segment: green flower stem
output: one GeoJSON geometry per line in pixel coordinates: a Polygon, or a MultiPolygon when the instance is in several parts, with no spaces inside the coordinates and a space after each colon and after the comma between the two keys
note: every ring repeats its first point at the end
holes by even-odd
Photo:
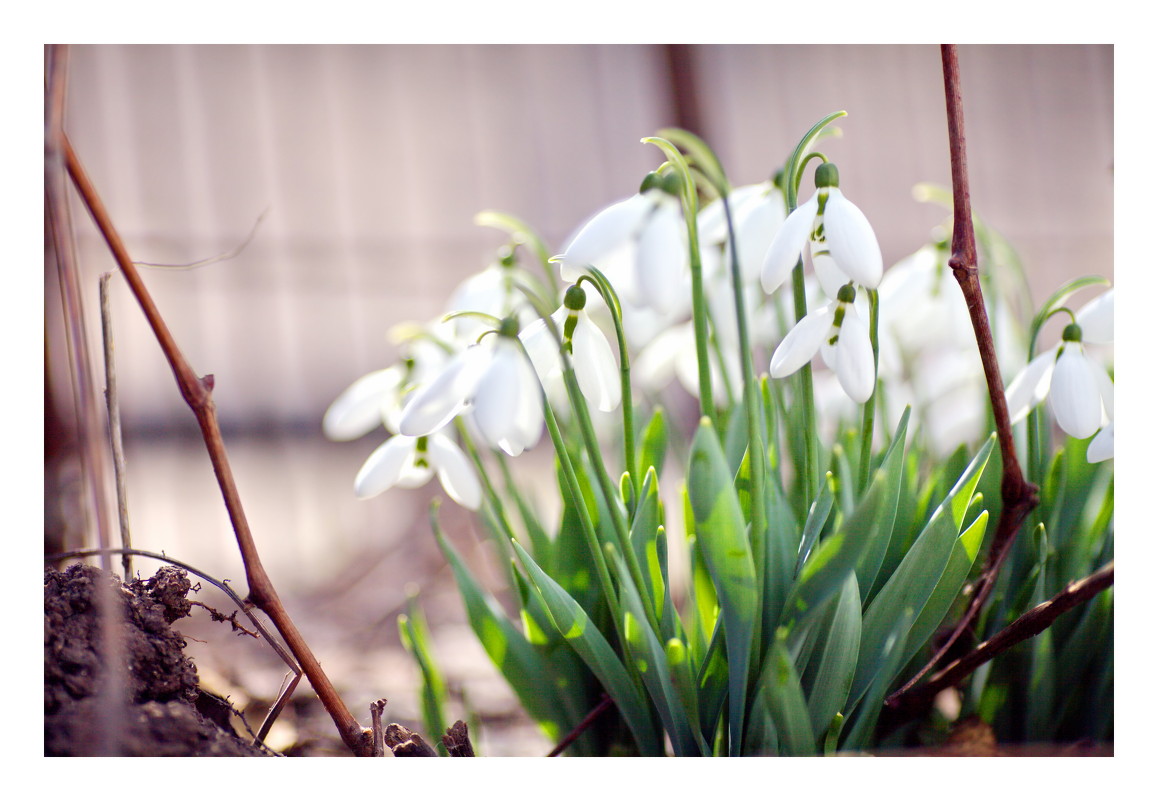
{"type": "MultiPolygon", "coordinates": [[[[581,433],[591,464],[604,495],[619,545],[624,552],[629,571],[641,597],[649,597],[635,552],[630,543],[625,511],[617,500],[619,495],[607,472],[585,399],[579,387],[570,355],[563,346],[562,338],[549,314],[532,295],[528,294],[528,299],[547,323],[547,327],[558,347],[563,366],[562,373],[573,412],[579,424],[581,433]]],[[[644,604],[651,625],[658,635],[660,631],[658,621],[650,604],[644,604]]],[[[557,440],[553,434],[552,439],[561,461],[568,457],[560,435],[557,440]]],[[[545,418],[550,409],[545,400],[545,418]]],[[[530,359],[523,347],[524,357],[530,359]]]]}
{"type": "Polygon", "coordinates": [[[635,428],[629,353],[623,325],[621,304],[613,287],[603,273],[591,266],[587,266],[589,275],[581,276],[580,282],[585,279],[594,284],[611,314],[617,339],[620,361],[621,400],[623,427],[624,470],[630,475],[636,496],[640,493],[643,478],[637,474],[636,465],[635,428]]]}
{"type": "Polygon", "coordinates": [[[714,401],[708,349],[708,318],[704,290],[697,221],[698,205],[694,181],[687,163],[680,151],[670,142],[658,137],[646,137],[641,141],[658,146],[664,153],[672,166],[681,176],[681,198],[688,234],[689,257],[692,285],[692,309],[696,343],[699,391],[702,416],[707,416],[715,431],[721,432],[714,401]]]}
{"type": "MultiPolygon", "coordinates": [[[[623,553],[630,575],[641,597],[650,598],[635,551],[631,546],[625,511],[618,500],[619,494],[603,463],[603,458],[586,403],[579,386],[569,354],[562,354],[564,364],[563,375],[573,410],[578,421],[582,437],[605,498],[620,549],[623,553]]],[[[644,609],[649,623],[658,636],[662,633],[652,603],[644,603],[644,609]]]]}
{"type": "MultiPolygon", "coordinates": [[[[801,519],[805,519],[820,480],[818,469],[818,444],[816,431],[815,408],[811,365],[805,364],[799,372],[799,399],[804,418],[805,457],[801,519]]],[[[812,144],[827,126],[840,117],[847,116],[844,110],[831,113],[820,120],[802,138],[790,157],[785,170],[786,210],[790,214],[798,207],[798,193],[804,166],[812,156],[807,155],[812,144]]],[[[797,322],[807,315],[802,259],[798,259],[793,271],[793,295],[797,322]]]]}
{"type": "Polygon", "coordinates": [[[520,219],[509,214],[492,210],[478,213],[474,219],[475,224],[506,231],[512,235],[512,240],[518,244],[527,244],[532,248],[548,280],[553,297],[558,297],[560,289],[556,275],[549,262],[550,254],[539,236],[530,226],[520,219]]]}
{"type": "Polygon", "coordinates": [[[873,354],[874,376],[874,391],[864,406],[862,422],[862,435],[860,461],[860,473],[858,487],[862,493],[867,487],[869,480],[876,405],[879,363],[879,340],[878,336],[879,320],[879,292],[874,289],[867,289],[870,309],[869,328],[873,354]]]}
{"type": "MultiPolygon", "coordinates": [[[[488,507],[495,524],[496,534],[501,531],[502,536],[496,536],[497,544],[509,571],[513,571],[512,561],[515,556],[509,541],[515,539],[515,533],[505,514],[502,499],[490,478],[489,473],[484,464],[479,451],[461,417],[455,417],[454,423],[469,456],[475,467],[482,484],[488,507]]],[[[513,575],[507,575],[510,587],[515,587],[513,575]]]]}
{"type": "MultiPolygon", "coordinates": [[[[750,538],[752,550],[761,561],[765,554],[766,521],[765,478],[767,455],[760,424],[757,390],[744,295],[744,290],[738,256],[738,250],[729,202],[726,192],[721,195],[731,252],[730,264],[733,294],[737,321],[743,381],[743,392],[746,412],[751,482],[751,519],[750,538]]],[[[763,598],[764,570],[756,570],[756,598],[763,598]]],[[[756,614],[752,642],[761,643],[761,616],[756,614]]],[[[762,654],[757,654],[751,667],[755,675],[759,675],[762,654]]]]}
{"type": "MultiPolygon", "coordinates": [[[[605,556],[592,519],[581,489],[565,443],[552,409],[544,394],[543,411],[547,429],[558,457],[566,486],[580,519],[581,526],[597,575],[603,594],[608,604],[619,641],[626,644],[622,609],[610,575],[605,556]]],[[[634,660],[624,660],[630,667],[634,660]]]]}

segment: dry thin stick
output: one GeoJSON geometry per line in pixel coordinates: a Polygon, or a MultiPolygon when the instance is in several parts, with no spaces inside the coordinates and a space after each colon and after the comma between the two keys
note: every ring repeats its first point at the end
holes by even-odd
{"type": "MultiPolygon", "coordinates": [[[[79,432],[81,465],[87,500],[82,509],[88,525],[95,528],[97,544],[103,548],[109,547],[108,514],[100,422],[95,396],[94,372],[91,363],[68,204],[65,153],[66,142],[63,131],[69,49],[63,45],[48,45],[45,52],[45,214],[58,274],[64,324],[71,372],[75,413],[79,432]]],[[[99,611],[102,662],[105,668],[97,698],[97,717],[99,734],[92,742],[92,755],[120,755],[124,736],[127,666],[123,659],[122,608],[107,582],[99,582],[96,588],[96,605],[99,611]]],[[[106,553],[101,560],[101,569],[112,574],[111,559],[106,553]]]]}
{"type": "Polygon", "coordinates": [[[1112,561],[1094,573],[1081,580],[1070,582],[1059,594],[1028,611],[1008,626],[964,656],[951,663],[931,677],[928,682],[918,688],[911,699],[914,705],[930,700],[945,688],[954,686],[979,667],[1020,642],[1038,634],[1049,626],[1062,614],[1076,606],[1089,600],[1112,585],[1114,581],[1114,562],[1112,561]]]}
{"type": "Polygon", "coordinates": [[[598,705],[592,709],[576,727],[563,738],[547,756],[552,757],[558,756],[587,730],[599,716],[614,705],[609,695],[604,694],[598,705]]]}
{"type": "Polygon", "coordinates": [[[228,511],[245,568],[250,601],[268,615],[298,661],[326,710],[331,716],[344,743],[357,755],[370,755],[372,748],[368,731],[361,726],[347,708],[284,607],[262,564],[245,515],[221,434],[212,397],[213,376],[198,377],[181,353],[145,286],[96,191],[68,140],[64,137],[65,155],[69,173],[78,192],[110,249],[145,315],[172,369],[182,396],[197,418],[228,511]]]}
{"type": "Polygon", "coordinates": [[[450,757],[476,757],[473,746],[470,740],[468,727],[465,721],[458,720],[450,727],[442,738],[443,745],[445,746],[450,757]]]}
{"type": "Polygon", "coordinates": [[[154,269],[173,270],[193,270],[219,262],[233,259],[242,252],[254,238],[259,227],[268,212],[267,208],[259,215],[245,240],[233,249],[217,255],[189,263],[181,264],[167,264],[143,262],[133,262],[136,266],[154,269]]]}
{"type": "Polygon", "coordinates": [[[396,757],[437,757],[438,755],[434,748],[425,741],[420,735],[397,723],[391,723],[386,728],[383,735],[386,746],[390,747],[396,757]]]}
{"type": "Polygon", "coordinates": [[[105,368],[105,394],[109,425],[109,436],[112,451],[119,526],[122,549],[122,566],[126,583],[132,580],[132,558],[129,552],[132,548],[127,499],[126,472],[115,364],[111,315],[109,309],[109,283],[112,273],[101,274],[99,286],[101,323],[105,368]]]}
{"type": "Polygon", "coordinates": [[[379,699],[370,705],[372,752],[371,756],[378,757],[382,757],[385,755],[384,732],[382,724],[382,715],[387,703],[387,699],[379,699]]]}
{"type": "Polygon", "coordinates": [[[887,699],[888,706],[899,706],[921,678],[938,664],[962,634],[974,623],[988,597],[1025,517],[1038,503],[1037,488],[1025,479],[1016,455],[1004,388],[978,276],[976,246],[968,181],[965,137],[957,51],[955,45],[941,45],[948,122],[954,202],[954,223],[949,264],[966,300],[973,326],[985,374],[1002,457],[1003,469],[1001,486],[1002,508],[996,531],[979,584],[965,613],[950,636],[930,661],[900,689],[887,699]]]}

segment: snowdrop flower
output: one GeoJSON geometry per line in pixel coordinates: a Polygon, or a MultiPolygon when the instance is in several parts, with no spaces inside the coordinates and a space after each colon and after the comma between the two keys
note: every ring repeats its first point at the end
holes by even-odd
{"type": "MultiPolygon", "coordinates": [[[[1114,457],[1114,423],[1112,419],[1091,441],[1087,450],[1087,462],[1094,463],[1105,461],[1114,457]]],[[[1111,410],[1107,409],[1108,413],[1112,414],[1111,410]]]]}
{"type": "MultiPolygon", "coordinates": [[[[757,184],[738,187],[729,192],[729,204],[738,251],[741,274],[746,283],[757,280],[764,256],[787,215],[782,193],[770,180],[757,184]]],[[[716,199],[703,208],[698,219],[701,242],[706,246],[714,245],[722,249],[722,263],[729,271],[731,258],[726,219],[721,201],[716,199]]]]}
{"type": "Polygon", "coordinates": [[[488,446],[500,448],[513,457],[538,442],[543,423],[539,382],[517,339],[518,322],[514,317],[504,318],[496,335],[466,349],[451,359],[439,375],[408,398],[399,421],[399,432],[404,435],[419,437],[431,434],[468,410],[479,435],[488,446]]]}
{"type": "MultiPolygon", "coordinates": [[[[845,278],[840,285],[851,281],[874,290],[880,283],[883,272],[883,259],[875,234],[865,215],[840,192],[837,168],[832,163],[824,163],[814,172],[817,190],[809,200],[792,212],[780,227],[765,256],[761,273],[762,285],[768,294],[774,292],[788,277],[804,249],[811,241],[814,260],[818,257],[830,256],[835,267],[845,278]]],[[[827,265],[818,266],[818,276],[827,265]]]]}
{"type": "MultiPolygon", "coordinates": [[[[517,266],[514,251],[508,246],[500,250],[497,260],[481,271],[465,279],[453,292],[447,303],[446,312],[479,312],[500,319],[513,313],[519,313],[520,322],[528,322],[533,312],[524,302],[524,297],[517,287],[519,279],[531,283],[530,276],[517,266]]],[[[473,316],[456,317],[452,322],[457,339],[461,342],[477,340],[487,325],[473,316]]]]}
{"type": "Polygon", "coordinates": [[[638,194],[604,208],[588,221],[573,237],[562,255],[554,259],[560,262],[563,280],[576,282],[587,267],[592,266],[603,272],[624,300],[636,306],[648,306],[663,314],[673,313],[687,303],[690,275],[681,207],[678,197],[678,175],[649,173],[638,194]]]}
{"type": "MultiPolygon", "coordinates": [[[[570,353],[579,387],[584,397],[601,411],[609,412],[618,407],[621,400],[621,387],[617,364],[610,345],[602,332],[591,320],[585,310],[586,293],[577,283],[566,290],[563,305],[551,315],[552,322],[560,332],[564,348],[570,353]]],[[[561,384],[563,365],[557,342],[547,326],[547,320],[538,319],[519,334],[541,383],[549,392],[561,384]]]]}
{"type": "MultiPolygon", "coordinates": [[[[1104,418],[1112,420],[1113,384],[1105,369],[1085,353],[1084,344],[1112,341],[1113,298],[1112,290],[1082,309],[1074,318],[1084,320],[1084,325],[1074,322],[1065,328],[1060,345],[1037,356],[1026,365],[1010,384],[1006,396],[1012,422],[1018,422],[1047,397],[1059,427],[1069,436],[1079,439],[1090,437],[1102,426],[1104,418]]],[[[1112,454],[1112,429],[1094,451],[1099,456],[1108,440],[1112,454]]]]}
{"type": "Polygon", "coordinates": [[[451,439],[441,432],[436,432],[428,436],[418,437],[398,435],[389,439],[369,456],[355,478],[355,494],[362,499],[371,498],[392,487],[413,488],[425,485],[436,472],[443,487],[449,496],[459,504],[469,509],[477,510],[481,502],[481,487],[473,469],[463,452],[451,439]]]}
{"type": "Polygon", "coordinates": [[[831,301],[809,313],[796,324],[773,353],[769,370],[771,377],[780,378],[788,376],[810,361],[818,351],[827,365],[835,370],[841,386],[849,397],[858,403],[865,403],[873,394],[876,378],[873,353],[868,328],[858,316],[854,305],[855,289],[850,283],[840,289],[836,300],[831,301]]]}
{"type": "MultiPolygon", "coordinates": [[[[346,441],[356,439],[383,425],[392,433],[396,433],[404,397],[413,388],[431,379],[446,361],[446,350],[426,335],[431,332],[424,330],[416,336],[407,328],[413,338],[406,343],[404,360],[384,369],[374,371],[356,380],[339,395],[328,408],[323,417],[323,432],[327,438],[336,441],[346,441]]],[[[402,327],[396,327],[395,336],[402,327]]]]}

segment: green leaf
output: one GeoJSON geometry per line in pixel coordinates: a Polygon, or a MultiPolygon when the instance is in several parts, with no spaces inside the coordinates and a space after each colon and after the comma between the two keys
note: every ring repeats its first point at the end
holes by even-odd
{"type": "Polygon", "coordinates": [[[627,653],[633,660],[671,741],[676,756],[696,756],[708,754],[708,747],[698,735],[698,730],[693,727],[689,715],[695,711],[684,706],[670,672],[666,650],[660,643],[644,615],[642,603],[622,557],[609,545],[606,549],[618,572],[621,591],[620,601],[624,612],[624,633],[627,653]]]}
{"type": "Polygon", "coordinates": [[[514,549],[533,586],[540,594],[556,628],[566,639],[599,680],[616,705],[631,730],[642,755],[658,756],[663,754],[662,739],[654,726],[649,708],[642,694],[624,666],[600,631],[593,624],[581,606],[557,583],[544,572],[516,541],[514,549]]]}
{"type": "Polygon", "coordinates": [[[851,694],[852,701],[860,699],[881,669],[886,643],[892,635],[894,623],[906,608],[917,615],[921,613],[946,568],[958,536],[965,511],[972,498],[972,492],[993,448],[995,437],[991,436],[938,508],[896,570],[870,604],[864,616],[861,651],[851,694]]]}
{"type": "Polygon", "coordinates": [[[661,523],[659,498],[657,489],[658,479],[655,469],[649,466],[645,476],[638,501],[629,536],[631,546],[635,551],[637,560],[642,567],[645,584],[650,596],[647,600],[651,604],[657,620],[662,617],[665,585],[656,552],[656,539],[661,523]]]}
{"type": "Polygon", "coordinates": [[[988,518],[988,511],[983,511],[957,539],[947,564],[923,609],[917,617],[907,638],[908,652],[904,661],[910,660],[935,633],[953,605],[966,581],[974,563],[984,537],[988,518]]]}
{"type": "Polygon", "coordinates": [[[873,736],[886,693],[891,683],[890,679],[885,677],[894,675],[903,668],[906,649],[906,634],[909,630],[913,621],[913,609],[904,609],[894,621],[886,636],[879,656],[880,662],[880,669],[856,709],[854,720],[843,743],[843,748],[859,750],[871,745],[873,736]]]}
{"type": "Polygon", "coordinates": [[[822,540],[806,561],[787,601],[782,618],[790,628],[820,610],[825,602],[842,588],[850,571],[857,571],[859,587],[863,593],[872,580],[868,573],[876,571],[869,563],[876,553],[883,553],[891,534],[900,483],[906,415],[902,419],[899,432],[873,477],[868,490],[854,511],[840,526],[838,532],[822,540]]]}
{"type": "Polygon", "coordinates": [[[657,405],[650,420],[642,432],[641,445],[638,451],[638,458],[637,475],[644,475],[650,467],[654,467],[658,476],[662,474],[668,443],[668,428],[664,408],[657,405]]]}
{"type": "Polygon", "coordinates": [[[812,505],[805,523],[797,557],[795,573],[799,574],[801,568],[812,549],[831,512],[834,502],[836,486],[833,475],[830,470],[826,474],[819,493],[812,505]]]}
{"type": "Polygon", "coordinates": [[[810,684],[807,704],[813,732],[825,732],[838,712],[844,711],[855,672],[861,636],[861,623],[860,592],[855,573],[850,573],[835,604],[834,613],[824,633],[825,638],[814,680],[810,684]]]}
{"type": "Polygon", "coordinates": [[[885,485],[883,489],[884,500],[878,518],[874,520],[874,531],[857,566],[857,576],[863,603],[867,601],[869,592],[877,577],[893,536],[904,478],[905,458],[904,450],[911,408],[906,407],[896,428],[890,444],[882,458],[878,473],[883,473],[885,485]]]}
{"type": "Polygon", "coordinates": [[[809,711],[794,664],[785,644],[786,632],[782,629],[777,632],[773,646],[765,659],[757,690],[774,724],[780,747],[780,753],[791,756],[804,756],[817,754],[816,739],[811,723],[809,711]]]}
{"type": "Polygon", "coordinates": [[[431,514],[431,523],[439,546],[451,567],[466,609],[469,622],[485,651],[516,694],[527,711],[543,728],[549,739],[556,741],[577,723],[566,716],[548,665],[507,617],[495,599],[479,585],[457,552],[444,535],[437,521],[435,505],[431,514]]]}
{"type": "Polygon", "coordinates": [[[747,677],[753,638],[756,632],[758,604],[755,566],[740,506],[720,443],[709,422],[705,418],[693,440],[688,475],[688,490],[693,513],[697,540],[719,600],[725,632],[729,670],[729,697],[730,753],[738,754],[744,729],[743,720],[746,699],[747,677]]]}
{"type": "Polygon", "coordinates": [[[447,756],[446,746],[441,742],[441,734],[447,729],[443,710],[447,697],[445,683],[433,657],[428,626],[415,598],[411,597],[408,604],[409,614],[399,614],[398,621],[400,638],[404,647],[415,659],[422,677],[420,693],[423,723],[441,755],[447,756]]]}

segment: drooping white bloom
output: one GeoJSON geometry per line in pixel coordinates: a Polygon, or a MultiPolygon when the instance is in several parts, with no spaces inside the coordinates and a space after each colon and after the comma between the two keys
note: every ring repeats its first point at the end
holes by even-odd
{"type": "Polygon", "coordinates": [[[355,478],[355,494],[362,499],[371,498],[392,487],[412,488],[425,485],[436,472],[446,493],[460,505],[473,510],[478,508],[481,502],[481,487],[473,469],[463,452],[451,439],[441,432],[422,437],[399,435],[392,437],[370,454],[355,478]]]}
{"type": "MultiPolygon", "coordinates": [[[[787,215],[782,193],[770,180],[761,183],[737,187],[730,192],[728,197],[742,278],[747,283],[754,282],[759,274],[764,256],[787,215]]],[[[722,249],[722,265],[730,271],[731,250],[723,204],[719,198],[702,208],[697,221],[701,242],[704,247],[715,245],[722,249]]]]}
{"type": "MultiPolygon", "coordinates": [[[[477,312],[499,319],[517,313],[521,323],[529,323],[534,311],[525,302],[525,298],[517,286],[520,281],[533,284],[530,276],[517,266],[514,254],[509,248],[503,248],[495,262],[481,271],[465,279],[452,293],[445,308],[447,313],[464,312],[477,312]]],[[[450,321],[459,342],[475,341],[488,324],[473,316],[460,316],[450,321]]]]}
{"type": "Polygon", "coordinates": [[[867,326],[858,316],[854,305],[855,291],[851,285],[845,285],[841,290],[837,298],[810,312],[793,327],[774,352],[770,364],[769,372],[772,378],[785,377],[795,372],[812,359],[819,351],[825,363],[836,372],[842,388],[850,398],[859,403],[865,403],[872,395],[875,387],[876,375],[871,342],[867,326]]]}
{"type": "Polygon", "coordinates": [[[1087,449],[1087,462],[1095,463],[1107,460],[1114,457],[1114,423],[1112,418],[1107,425],[1095,436],[1091,440],[1087,449]]]}
{"type": "Polygon", "coordinates": [[[392,433],[396,433],[403,400],[408,392],[433,377],[447,360],[447,352],[428,335],[434,332],[426,328],[416,335],[416,328],[401,325],[392,330],[393,336],[402,336],[402,329],[408,337],[403,348],[404,358],[398,363],[384,369],[374,371],[356,380],[331,403],[323,417],[323,432],[330,440],[345,441],[356,439],[383,425],[392,433]]]}
{"type": "Polygon", "coordinates": [[[1107,420],[1112,420],[1113,384],[1105,369],[1085,352],[1084,343],[1112,340],[1113,299],[1111,293],[1105,293],[1111,297],[1107,300],[1102,296],[1082,309],[1075,317],[1083,319],[1086,325],[1075,323],[1066,327],[1060,345],[1044,352],[1030,361],[1011,382],[1005,395],[1012,422],[1017,422],[1025,417],[1032,408],[1048,398],[1059,427],[1072,438],[1083,439],[1092,436],[1107,420]],[[1087,339],[1086,326],[1090,329],[1096,340],[1087,339]]]}
{"type": "Polygon", "coordinates": [[[762,265],[761,280],[765,291],[770,294],[782,285],[810,242],[814,243],[811,253],[814,259],[827,255],[845,278],[839,285],[852,281],[868,288],[877,288],[883,275],[883,260],[878,241],[866,217],[838,188],[839,178],[834,164],[824,163],[816,171],[817,190],[811,198],[791,213],[779,229],[766,254],[762,265]]]}
{"type": "Polygon", "coordinates": [[[575,283],[589,265],[604,273],[623,299],[636,306],[648,306],[663,314],[674,313],[688,303],[690,276],[681,205],[677,197],[660,187],[665,180],[651,173],[640,193],[606,207],[589,220],[571,239],[563,254],[556,259],[561,265],[560,273],[564,280],[575,283]]]}
{"type": "MultiPolygon", "coordinates": [[[[608,412],[617,408],[621,400],[621,387],[617,364],[611,347],[603,333],[590,319],[585,309],[586,294],[580,286],[574,285],[566,291],[564,304],[551,315],[551,321],[559,332],[565,348],[569,351],[579,387],[584,397],[601,411],[608,412]]],[[[563,364],[557,341],[550,331],[546,320],[539,319],[524,329],[520,336],[542,385],[550,393],[557,392],[562,380],[563,364]]]]}
{"type": "Polygon", "coordinates": [[[478,433],[485,443],[515,456],[538,441],[543,424],[539,383],[516,338],[517,322],[507,317],[497,336],[486,337],[482,343],[471,346],[451,359],[441,373],[409,398],[399,421],[399,432],[408,436],[426,436],[443,427],[459,414],[469,410],[478,433]]]}

